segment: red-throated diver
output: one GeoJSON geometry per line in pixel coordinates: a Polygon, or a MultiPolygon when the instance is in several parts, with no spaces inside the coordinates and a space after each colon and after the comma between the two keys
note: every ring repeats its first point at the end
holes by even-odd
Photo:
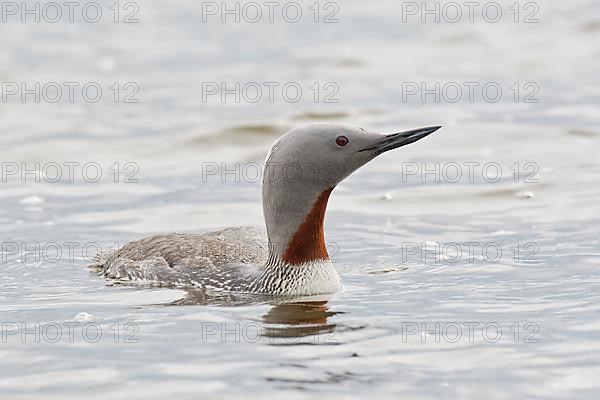
{"type": "Polygon", "coordinates": [[[415,142],[438,130],[439,125],[386,135],[337,124],[312,124],[289,131],[275,142],[266,159],[262,186],[263,208],[267,234],[252,228],[232,228],[205,234],[163,234],[131,242],[97,264],[108,278],[127,280],[138,280],[179,287],[197,287],[224,291],[297,296],[332,293],[341,289],[340,279],[329,259],[324,237],[323,224],[328,199],[335,186],[356,170],[383,152],[415,142]]]}

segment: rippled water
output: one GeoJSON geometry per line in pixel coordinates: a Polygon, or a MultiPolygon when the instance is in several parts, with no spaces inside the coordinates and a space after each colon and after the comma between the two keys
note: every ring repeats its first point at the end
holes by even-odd
{"type": "MultiPolygon", "coordinates": [[[[312,395],[345,398],[360,396],[427,398],[598,398],[600,366],[600,249],[598,238],[600,203],[599,53],[600,7],[597,1],[539,2],[538,23],[514,23],[503,1],[506,17],[494,25],[478,18],[472,23],[402,21],[402,2],[339,2],[338,24],[313,23],[310,16],[298,23],[203,23],[199,2],[140,2],[136,24],[112,24],[110,16],[98,23],[22,23],[15,20],[0,24],[0,80],[4,82],[99,82],[106,91],[101,102],[3,101],[0,107],[0,156],[3,168],[0,217],[2,245],[0,383],[3,398],[128,398],[134,397],[222,398],[276,394],[295,399],[312,395]],[[339,186],[330,200],[325,232],[346,290],[334,296],[278,301],[138,286],[112,285],[85,267],[97,247],[113,248],[141,236],[172,231],[200,232],[228,226],[262,224],[259,184],[247,175],[203,175],[208,165],[261,163],[270,143],[288,128],[323,119],[387,132],[441,123],[445,128],[420,143],[378,158],[339,186]],[[305,91],[297,104],[280,99],[251,102],[201,98],[205,82],[297,82],[305,91]],[[499,102],[476,101],[402,97],[406,82],[498,84],[504,91],[499,102]],[[138,84],[137,103],[113,102],[109,85],[138,84]],[[338,103],[314,102],[310,85],[336,83],[338,103]],[[536,103],[514,102],[511,85],[537,84],[536,103]],[[66,174],[71,161],[75,177],[50,184],[53,162],[66,174]],[[81,171],[88,162],[101,169],[103,178],[92,184],[93,170],[81,171]],[[23,166],[34,171],[38,162],[43,174],[37,184],[33,173],[21,178],[23,166]],[[453,179],[456,164],[463,175],[453,179]]],[[[108,16],[109,2],[99,2],[108,16]]]]}

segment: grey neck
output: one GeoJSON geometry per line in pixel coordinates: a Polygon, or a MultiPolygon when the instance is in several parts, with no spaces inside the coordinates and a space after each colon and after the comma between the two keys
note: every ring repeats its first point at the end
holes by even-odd
{"type": "Polygon", "coordinates": [[[263,178],[262,195],[263,209],[269,243],[269,262],[282,261],[294,236],[302,226],[322,191],[316,183],[293,177],[291,173],[287,174],[280,169],[285,167],[266,164],[263,178]]]}

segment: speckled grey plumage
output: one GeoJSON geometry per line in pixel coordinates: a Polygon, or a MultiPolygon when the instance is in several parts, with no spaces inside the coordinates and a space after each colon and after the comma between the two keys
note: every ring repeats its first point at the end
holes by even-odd
{"type": "Polygon", "coordinates": [[[299,266],[285,265],[273,255],[269,256],[268,243],[265,232],[256,228],[242,227],[201,234],[185,234],[177,233],[157,235],[131,242],[112,254],[101,258],[94,267],[99,268],[106,277],[119,281],[136,281],[146,283],[153,283],[163,286],[187,288],[193,287],[243,293],[263,293],[283,295],[308,295],[320,293],[319,282],[340,282],[330,262],[313,263],[299,266]]]}
{"type": "Polygon", "coordinates": [[[118,280],[152,282],[169,286],[219,288],[227,287],[235,280],[237,286],[243,286],[247,280],[241,278],[259,273],[259,267],[265,265],[268,255],[266,233],[258,229],[245,227],[243,228],[232,228],[204,234],[189,234],[177,233],[157,235],[131,242],[115,252],[100,260],[96,266],[101,268],[107,277],[118,280]]]}

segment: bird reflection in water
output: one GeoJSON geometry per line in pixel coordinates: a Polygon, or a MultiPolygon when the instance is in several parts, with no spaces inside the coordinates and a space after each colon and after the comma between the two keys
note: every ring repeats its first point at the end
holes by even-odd
{"type": "Polygon", "coordinates": [[[270,338],[297,338],[309,336],[333,333],[336,327],[336,324],[328,322],[328,318],[339,313],[328,310],[328,301],[316,301],[314,302],[295,302],[278,304],[274,305],[263,317],[263,321],[265,325],[263,334],[270,338]]]}
{"type": "Polygon", "coordinates": [[[186,291],[187,295],[183,298],[167,304],[172,306],[180,305],[243,306],[266,304],[273,306],[258,322],[262,323],[261,336],[271,339],[281,338],[286,339],[301,338],[311,336],[333,334],[337,324],[329,322],[329,318],[340,313],[329,309],[327,296],[316,296],[300,298],[276,298],[269,296],[223,293],[215,292],[199,289],[186,291]]]}

